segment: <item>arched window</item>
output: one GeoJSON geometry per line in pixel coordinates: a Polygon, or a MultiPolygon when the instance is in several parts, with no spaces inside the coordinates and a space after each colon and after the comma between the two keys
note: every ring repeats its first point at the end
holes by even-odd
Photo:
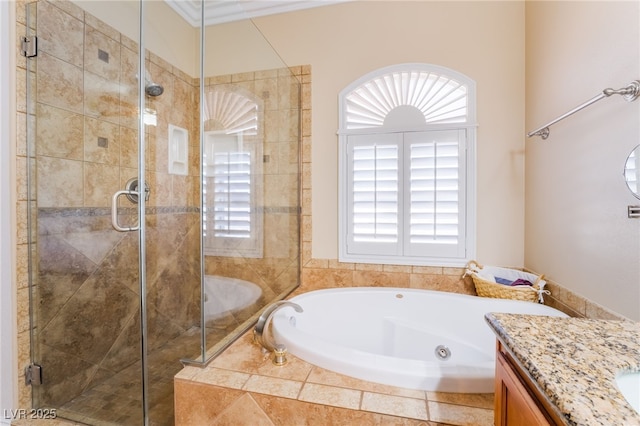
{"type": "Polygon", "coordinates": [[[411,63],[388,67],[369,73],[346,87],[339,95],[340,121],[339,137],[340,181],[340,261],[349,262],[455,266],[461,266],[474,256],[475,234],[475,187],[473,183],[475,168],[475,83],[467,77],[450,69],[432,65],[411,63]]]}

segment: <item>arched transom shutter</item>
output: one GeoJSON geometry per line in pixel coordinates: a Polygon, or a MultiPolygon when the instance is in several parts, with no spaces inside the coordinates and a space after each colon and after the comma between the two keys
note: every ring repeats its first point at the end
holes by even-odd
{"type": "Polygon", "coordinates": [[[468,123],[468,89],[465,84],[455,79],[437,72],[421,71],[391,71],[375,77],[363,83],[349,92],[344,98],[345,112],[345,120],[344,129],[351,130],[386,126],[384,122],[394,116],[389,114],[401,106],[411,106],[421,113],[422,124],[451,123],[468,123]]]}

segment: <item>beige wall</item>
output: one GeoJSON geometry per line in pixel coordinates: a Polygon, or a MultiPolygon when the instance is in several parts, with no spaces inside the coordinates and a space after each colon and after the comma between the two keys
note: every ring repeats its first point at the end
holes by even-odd
{"type": "Polygon", "coordinates": [[[319,259],[338,259],[337,193],[337,160],[338,92],[363,74],[384,66],[408,62],[424,62],[448,67],[467,75],[477,82],[478,134],[478,234],[477,255],[484,263],[519,266],[523,264],[524,212],[524,2],[353,2],[255,19],[256,25],[287,64],[310,64],[313,70],[312,91],[312,256],[319,259]]]}
{"type": "MultiPolygon", "coordinates": [[[[640,320],[640,220],[627,218],[626,206],[640,204],[627,189],[621,174],[627,154],[640,142],[640,101],[628,104],[620,95],[602,100],[552,127],[550,137],[545,141],[535,137],[526,142],[526,205],[525,266],[544,273],[570,290],[634,320],[640,320]]],[[[640,2],[537,2],[527,2],[526,11],[527,68],[526,115],[527,130],[532,130],[591,98],[607,87],[620,88],[640,77],[640,2]]]]}

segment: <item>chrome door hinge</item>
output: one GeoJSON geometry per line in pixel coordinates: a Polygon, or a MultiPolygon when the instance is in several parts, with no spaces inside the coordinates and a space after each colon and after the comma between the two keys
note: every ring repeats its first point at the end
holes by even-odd
{"type": "Polygon", "coordinates": [[[633,206],[629,205],[628,208],[628,218],[640,218],[640,206],[633,206]]]}
{"type": "Polygon", "coordinates": [[[37,36],[31,36],[29,37],[23,37],[21,44],[21,51],[22,55],[28,58],[37,56],[37,36]]]}
{"type": "Polygon", "coordinates": [[[42,385],[42,369],[40,365],[36,364],[29,364],[25,369],[25,385],[42,385]]]}

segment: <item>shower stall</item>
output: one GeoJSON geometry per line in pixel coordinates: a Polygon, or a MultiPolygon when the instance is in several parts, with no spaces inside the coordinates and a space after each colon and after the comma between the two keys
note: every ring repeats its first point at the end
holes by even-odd
{"type": "Polygon", "coordinates": [[[186,364],[203,365],[252,326],[263,307],[288,295],[300,280],[300,74],[284,63],[244,13],[240,1],[39,1],[26,4],[25,56],[28,186],[31,363],[24,374],[31,385],[33,408],[55,410],[56,416],[94,425],[173,425],[173,376],[186,364]]]}

